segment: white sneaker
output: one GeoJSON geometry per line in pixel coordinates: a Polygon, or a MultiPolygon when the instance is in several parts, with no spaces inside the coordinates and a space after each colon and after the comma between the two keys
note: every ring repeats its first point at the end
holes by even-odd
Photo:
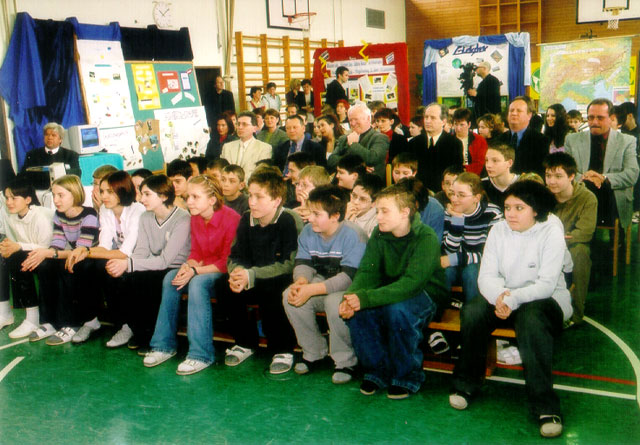
{"type": "Polygon", "coordinates": [[[133,333],[126,323],[105,345],[109,348],[114,348],[119,347],[128,343],[131,338],[133,337],[133,333]]]}
{"type": "Polygon", "coordinates": [[[73,337],[76,333],[76,330],[70,327],[64,327],[56,332],[46,340],[46,344],[54,346],[55,345],[61,345],[70,342],[73,337]]]}
{"type": "Polygon", "coordinates": [[[176,355],[176,352],[169,353],[158,351],[152,351],[147,353],[143,361],[144,367],[154,367],[159,365],[163,363],[171,358],[176,355]]]}
{"type": "Polygon", "coordinates": [[[79,328],[75,335],[72,338],[72,343],[77,344],[82,343],[88,340],[91,334],[100,328],[96,328],[89,324],[85,324],[79,328]]]}
{"type": "Polygon", "coordinates": [[[9,337],[13,339],[18,339],[30,336],[30,334],[38,329],[38,326],[26,319],[18,326],[18,327],[9,333],[9,337]]]}
{"type": "Polygon", "coordinates": [[[29,336],[30,342],[36,342],[47,338],[55,334],[56,332],[55,328],[49,323],[45,323],[32,332],[29,336]]]}
{"type": "Polygon", "coordinates": [[[206,363],[198,360],[192,359],[187,359],[181,363],[178,367],[176,373],[179,375],[189,375],[197,373],[210,366],[211,366],[211,363],[206,363]]]}
{"type": "Polygon", "coordinates": [[[15,322],[14,317],[12,313],[10,313],[0,318],[0,329],[3,329],[4,327],[12,325],[15,322]]]}

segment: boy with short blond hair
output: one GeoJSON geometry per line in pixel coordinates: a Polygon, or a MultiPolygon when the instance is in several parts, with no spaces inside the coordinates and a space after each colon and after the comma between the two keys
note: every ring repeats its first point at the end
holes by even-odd
{"type": "Polygon", "coordinates": [[[369,239],[377,223],[375,200],[377,195],[384,187],[384,180],[377,175],[373,174],[365,174],[359,177],[355,184],[350,196],[350,201],[347,205],[346,216],[346,220],[353,222],[363,229],[369,239]]]}
{"type": "Polygon", "coordinates": [[[244,192],[245,186],[245,177],[244,170],[239,165],[232,164],[222,168],[221,181],[221,189],[225,200],[225,204],[241,215],[249,209],[248,200],[247,196],[244,192]]]}
{"type": "Polygon", "coordinates": [[[258,333],[255,321],[247,312],[247,305],[258,303],[263,329],[267,339],[269,351],[274,354],[270,368],[272,375],[290,371],[293,363],[292,351],[295,344],[295,338],[282,305],[282,293],[292,281],[292,272],[297,249],[297,237],[302,228],[302,222],[296,214],[282,206],[286,191],[286,186],[280,173],[269,168],[255,170],[248,182],[250,212],[242,214],[228,260],[229,286],[222,294],[221,303],[229,318],[236,345],[226,351],[225,362],[226,366],[236,366],[250,356],[258,346],[258,333]]]}
{"type": "Polygon", "coordinates": [[[344,220],[347,202],[347,193],[339,187],[331,185],[324,185],[316,188],[309,194],[308,205],[311,211],[309,221],[298,238],[298,248],[293,275],[294,281],[283,294],[283,304],[288,317],[295,331],[298,342],[303,351],[302,361],[296,364],[295,373],[305,374],[311,371],[328,355],[334,360],[335,368],[332,378],[334,384],[346,383],[351,380],[357,360],[352,347],[348,329],[344,321],[338,314],[338,308],[345,291],[351,283],[356,272],[365,249],[367,238],[361,229],[353,223],[344,220]],[[317,325],[316,312],[326,312],[329,329],[329,348],[317,325]]]}
{"type": "Polygon", "coordinates": [[[301,170],[299,174],[299,178],[296,184],[296,200],[301,204],[294,209],[300,216],[306,223],[309,215],[309,210],[306,204],[309,194],[313,189],[321,185],[325,185],[331,182],[330,176],[323,166],[309,165],[301,170]]]}
{"type": "Polygon", "coordinates": [[[381,191],[377,198],[378,224],[369,241],[357,272],[340,306],[340,315],[347,320],[354,349],[365,374],[359,390],[365,395],[372,395],[379,389],[388,388],[388,397],[392,399],[403,399],[418,391],[425,377],[422,368],[422,353],[419,347],[423,337],[422,329],[431,319],[436,311],[436,303],[446,299],[446,293],[444,271],[440,265],[440,244],[433,230],[422,223],[417,213],[416,198],[401,185],[393,185],[381,191]]]}
{"type": "Polygon", "coordinates": [[[505,197],[508,187],[517,181],[520,175],[510,172],[515,159],[515,150],[508,145],[500,145],[490,146],[487,151],[485,157],[485,167],[488,177],[482,179],[482,184],[487,195],[490,203],[494,204],[503,210],[505,197]]]}

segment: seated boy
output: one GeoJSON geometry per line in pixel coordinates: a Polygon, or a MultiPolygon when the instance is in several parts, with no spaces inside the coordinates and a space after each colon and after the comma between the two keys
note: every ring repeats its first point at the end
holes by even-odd
{"type": "Polygon", "coordinates": [[[224,167],[230,165],[229,161],[223,158],[219,158],[214,160],[210,160],[207,164],[207,168],[205,172],[215,178],[221,183],[222,177],[222,171],[224,167]]]}
{"type": "Polygon", "coordinates": [[[282,175],[268,166],[256,170],[249,179],[248,186],[250,211],[242,215],[228,261],[229,287],[221,293],[221,305],[229,318],[235,345],[226,351],[225,362],[226,366],[237,366],[250,356],[258,346],[258,335],[257,324],[247,311],[247,304],[258,304],[263,328],[270,352],[274,354],[270,368],[272,375],[290,371],[293,363],[292,351],[295,344],[295,338],[282,305],[282,294],[292,281],[293,266],[297,248],[297,238],[303,224],[295,213],[282,207],[286,189],[282,175]]]}
{"type": "Polygon", "coordinates": [[[357,179],[366,173],[366,165],[363,159],[359,155],[349,154],[340,159],[337,165],[336,173],[337,185],[348,190],[352,190],[357,179]]]}
{"type": "Polygon", "coordinates": [[[183,209],[187,209],[186,201],[188,196],[187,187],[188,180],[193,176],[193,171],[191,166],[187,161],[176,159],[167,164],[167,175],[172,182],[174,187],[175,195],[174,205],[175,205],[183,209]]]}
{"type": "Polygon", "coordinates": [[[310,212],[306,202],[309,196],[309,193],[315,188],[321,185],[325,185],[330,183],[330,176],[323,166],[310,165],[302,169],[299,174],[299,178],[296,184],[296,200],[300,205],[294,209],[306,224],[310,212]]]}
{"type": "Polygon", "coordinates": [[[342,189],[332,185],[324,185],[316,188],[309,194],[308,205],[310,210],[309,223],[304,228],[298,240],[298,248],[293,275],[294,282],[283,294],[283,304],[289,320],[295,331],[298,342],[303,351],[302,361],[296,364],[294,371],[299,374],[305,374],[312,371],[329,353],[334,362],[335,368],[332,378],[334,384],[346,383],[351,380],[357,359],[353,350],[348,329],[344,321],[338,314],[338,308],[345,291],[351,283],[356,272],[365,249],[367,238],[359,227],[353,223],[344,220],[348,194],[342,189]],[[319,310],[326,313],[329,327],[329,348],[317,325],[316,314],[319,310]]]}
{"type": "Polygon", "coordinates": [[[221,187],[225,202],[226,205],[234,210],[241,215],[247,210],[249,209],[248,198],[244,192],[245,186],[245,179],[244,170],[238,165],[232,164],[223,168],[222,173],[221,187]]]}
{"type": "Polygon", "coordinates": [[[566,243],[573,262],[573,282],[575,286],[572,292],[572,298],[573,314],[568,323],[569,326],[582,322],[583,318],[592,262],[590,256],[590,243],[596,228],[598,202],[596,196],[586,188],[583,182],[574,182],[577,169],[576,162],[570,154],[558,152],[547,156],[543,164],[546,170],[546,181],[547,187],[555,196],[557,203],[553,212],[563,223],[566,243]]]}
{"type": "Polygon", "coordinates": [[[482,183],[490,203],[494,204],[504,211],[504,202],[506,191],[509,187],[518,180],[519,175],[510,172],[515,158],[515,152],[513,148],[507,145],[497,145],[495,146],[490,146],[486,152],[485,167],[488,177],[482,179],[482,183]]]}
{"type": "Polygon", "coordinates": [[[296,184],[298,183],[300,171],[308,165],[315,165],[312,156],[307,152],[298,151],[288,156],[287,163],[288,170],[284,177],[287,187],[287,198],[285,203],[285,207],[290,208],[294,208],[298,206],[298,203],[296,197],[296,184]]]}
{"type": "Polygon", "coordinates": [[[422,368],[423,354],[419,347],[423,337],[422,329],[431,319],[436,310],[436,302],[446,298],[446,293],[444,272],[440,265],[440,244],[433,230],[423,224],[416,213],[416,198],[401,185],[393,185],[381,191],[376,200],[378,215],[378,228],[374,229],[357,272],[340,305],[339,314],[347,320],[354,349],[365,374],[359,390],[366,395],[372,395],[379,389],[388,388],[388,398],[403,399],[418,391],[425,378],[422,368]]]}
{"type": "Polygon", "coordinates": [[[582,115],[579,111],[574,109],[567,112],[567,123],[571,132],[576,133],[582,131],[584,128],[584,124],[582,115]]]}
{"type": "Polygon", "coordinates": [[[195,156],[188,159],[187,161],[192,167],[193,176],[197,176],[201,174],[204,174],[208,164],[208,160],[203,156],[195,156]]]}
{"type": "Polygon", "coordinates": [[[444,208],[451,203],[452,187],[453,184],[458,175],[464,171],[461,166],[449,166],[443,171],[441,184],[442,190],[436,193],[435,197],[438,201],[444,208]]]}
{"type": "Polygon", "coordinates": [[[430,191],[416,178],[418,166],[418,161],[414,154],[409,152],[405,152],[397,155],[394,159],[392,165],[392,177],[395,184],[406,178],[410,178],[416,182],[411,183],[409,188],[414,194],[418,200],[418,210],[422,222],[432,228],[440,240],[442,239],[444,220],[444,207],[434,198],[430,196],[430,191]]]}
{"type": "Polygon", "coordinates": [[[377,195],[384,187],[384,181],[378,175],[367,173],[358,178],[350,195],[351,199],[347,206],[345,219],[353,222],[361,228],[369,238],[377,224],[376,208],[374,203],[377,195]]]}

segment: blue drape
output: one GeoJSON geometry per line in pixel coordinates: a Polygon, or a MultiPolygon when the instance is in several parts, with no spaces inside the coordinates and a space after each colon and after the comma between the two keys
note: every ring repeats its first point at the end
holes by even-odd
{"type": "Polygon", "coordinates": [[[78,39],[87,40],[121,41],[122,37],[120,27],[118,22],[112,22],[108,25],[103,25],[83,24],[79,23],[76,17],[71,17],[66,19],[66,21],[72,24],[78,39]]]}
{"type": "MultiPolygon", "coordinates": [[[[447,39],[425,40],[424,45],[423,58],[424,62],[423,67],[423,105],[437,101],[437,75],[436,66],[437,60],[435,56],[438,50],[445,48],[452,44],[454,40],[454,38],[447,39]]],[[[509,42],[509,66],[508,89],[510,100],[520,95],[523,95],[525,91],[525,47],[518,47],[509,42]]],[[[504,35],[493,35],[491,36],[480,36],[477,38],[479,43],[484,43],[493,45],[507,43],[509,39],[504,35]]],[[[467,36],[461,36],[460,39],[471,39],[467,36]]]]}

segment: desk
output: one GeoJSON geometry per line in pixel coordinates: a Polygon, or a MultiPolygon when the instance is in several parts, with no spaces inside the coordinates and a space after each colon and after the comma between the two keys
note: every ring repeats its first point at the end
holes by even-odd
{"type": "Polygon", "coordinates": [[[95,169],[103,165],[109,164],[115,166],[118,170],[122,170],[124,166],[122,156],[118,154],[100,152],[88,155],[83,155],[79,157],[79,162],[82,173],[81,181],[84,186],[91,186],[93,182],[93,173],[95,169]]]}

